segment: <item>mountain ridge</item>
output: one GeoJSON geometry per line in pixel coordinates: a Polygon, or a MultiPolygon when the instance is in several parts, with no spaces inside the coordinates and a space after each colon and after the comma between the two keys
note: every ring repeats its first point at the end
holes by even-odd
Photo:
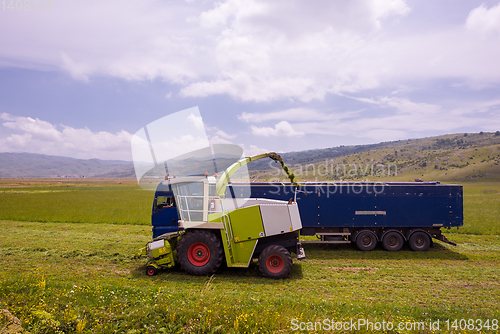
{"type": "Polygon", "coordinates": [[[133,163],[119,160],[83,159],[79,159],[68,157],[56,156],[32,153],[15,153],[5,152],[0,154],[0,177],[5,178],[42,178],[65,177],[78,177],[103,178],[107,177],[111,178],[120,177],[128,178],[135,177],[133,163]]]}
{"type": "MultiPolygon", "coordinates": [[[[348,180],[377,179],[412,180],[412,178],[433,177],[445,180],[466,180],[475,179],[500,181],[500,131],[493,133],[482,132],[478,133],[461,133],[421,138],[383,142],[375,144],[344,146],[284,153],[280,154],[285,162],[300,180],[348,180]],[[383,166],[395,169],[395,173],[385,175],[381,175],[380,170],[383,166]]],[[[0,153],[0,178],[42,178],[65,177],[110,178],[135,178],[133,162],[117,160],[84,159],[28,153],[0,153]]],[[[251,178],[255,181],[286,180],[278,174],[279,166],[274,166],[270,160],[262,159],[248,165],[251,178]]]]}

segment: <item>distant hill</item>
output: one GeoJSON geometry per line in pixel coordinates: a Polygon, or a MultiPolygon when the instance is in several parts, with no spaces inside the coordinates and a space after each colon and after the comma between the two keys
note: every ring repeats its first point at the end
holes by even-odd
{"type": "MultiPolygon", "coordinates": [[[[305,181],[344,180],[350,181],[363,180],[380,180],[411,181],[415,179],[436,180],[451,182],[460,182],[469,180],[500,181],[500,131],[495,133],[485,133],[453,134],[417,139],[402,140],[368,145],[344,146],[280,154],[285,162],[296,175],[297,179],[305,181]]],[[[46,178],[71,176],[83,176],[93,178],[135,178],[133,163],[124,161],[111,161],[95,159],[86,160],[26,153],[0,153],[0,177],[42,177],[46,178]]],[[[287,180],[279,165],[268,159],[262,159],[248,165],[251,177],[254,181],[287,180]]],[[[201,164],[197,160],[190,165],[201,164]]]]}
{"type": "Polygon", "coordinates": [[[5,178],[18,178],[22,177],[31,178],[76,177],[88,177],[95,178],[99,177],[108,178],[128,178],[135,177],[133,162],[93,159],[87,160],[64,157],[27,153],[0,153],[0,177],[5,178]]]}
{"type": "MultiPolygon", "coordinates": [[[[500,181],[500,131],[495,133],[469,133],[453,134],[417,139],[402,140],[371,145],[343,146],[334,148],[313,150],[280,154],[288,167],[295,173],[298,180],[310,181],[333,180],[345,180],[349,181],[364,180],[380,180],[411,181],[415,179],[434,180],[440,180],[449,182],[473,180],[490,181],[500,181]]],[[[278,179],[285,182],[286,178],[282,172],[278,177],[278,165],[273,166],[269,161],[260,160],[248,166],[255,181],[273,180],[278,179]]]]}

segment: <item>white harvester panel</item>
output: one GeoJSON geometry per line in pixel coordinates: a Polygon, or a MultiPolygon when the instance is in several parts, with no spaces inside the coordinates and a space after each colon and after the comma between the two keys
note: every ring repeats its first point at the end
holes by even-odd
{"type": "Polygon", "coordinates": [[[294,203],[287,205],[289,212],[290,217],[292,226],[293,231],[301,229],[302,227],[300,216],[297,203],[295,201],[294,203]]]}
{"type": "Polygon", "coordinates": [[[262,219],[263,224],[266,236],[270,236],[279,234],[286,233],[293,231],[292,221],[290,217],[290,213],[287,204],[261,204],[260,208],[262,219]]]}
{"type": "Polygon", "coordinates": [[[158,249],[163,247],[165,246],[165,242],[163,239],[161,240],[154,241],[149,243],[149,249],[152,250],[158,249]]]}

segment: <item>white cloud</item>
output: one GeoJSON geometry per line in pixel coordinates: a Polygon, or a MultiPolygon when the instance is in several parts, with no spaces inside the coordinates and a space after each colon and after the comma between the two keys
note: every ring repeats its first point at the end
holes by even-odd
{"type": "MultiPolygon", "coordinates": [[[[271,150],[254,145],[250,144],[251,145],[246,145],[242,143],[238,144],[237,144],[243,151],[243,156],[246,157],[257,155],[259,154],[271,152],[271,150]]],[[[234,143],[226,139],[216,136],[212,136],[214,137],[210,137],[210,143],[211,145],[216,144],[231,144],[235,145],[234,143]]]]}
{"type": "Polygon", "coordinates": [[[293,108],[279,111],[261,113],[250,113],[244,112],[237,116],[240,121],[251,123],[249,122],[258,123],[273,120],[287,120],[293,122],[315,120],[340,120],[338,119],[353,117],[359,114],[360,111],[336,112],[330,112],[322,111],[312,108],[293,108]]]}
{"type": "Polygon", "coordinates": [[[3,123],[3,126],[12,130],[19,130],[28,134],[32,138],[42,140],[48,140],[48,141],[61,139],[61,134],[53,125],[48,122],[37,119],[34,119],[30,117],[16,117],[5,113],[0,114],[0,119],[7,121],[3,123]]]}
{"type": "Polygon", "coordinates": [[[79,80],[85,82],[89,82],[89,77],[91,70],[86,64],[81,63],[77,63],[72,59],[64,52],[61,54],[62,62],[61,67],[71,75],[74,79],[79,80]]]}
{"type": "Polygon", "coordinates": [[[209,139],[211,145],[216,144],[230,144],[239,146],[243,151],[243,156],[247,157],[249,156],[253,156],[258,154],[270,152],[270,150],[265,148],[259,147],[255,145],[249,144],[251,145],[246,145],[242,143],[236,144],[234,143],[234,139],[238,136],[234,135],[230,135],[221,130],[214,128],[209,129],[216,131],[214,135],[210,136],[209,139]]]}
{"type": "Polygon", "coordinates": [[[207,138],[203,138],[198,136],[194,136],[191,134],[184,134],[186,135],[174,136],[168,136],[160,142],[153,142],[153,147],[155,152],[155,156],[158,161],[163,161],[171,159],[175,159],[181,156],[206,147],[208,146],[208,142],[207,138]]]}
{"type": "Polygon", "coordinates": [[[334,2],[326,0],[313,0],[306,3],[299,0],[278,0],[271,2],[256,0],[227,0],[215,4],[213,9],[203,12],[200,16],[200,24],[206,28],[212,28],[221,25],[225,27],[229,26],[242,32],[261,33],[276,31],[291,35],[300,34],[305,34],[323,29],[326,21],[332,27],[357,31],[367,31],[380,28],[382,20],[388,17],[406,15],[410,10],[404,0],[354,0],[346,2],[334,2]],[[256,30],[258,24],[261,28],[256,30]],[[296,20],[300,17],[300,21],[296,20]]]}
{"type": "Polygon", "coordinates": [[[410,9],[407,4],[403,1],[399,0],[375,0],[373,3],[373,9],[374,15],[376,20],[379,20],[378,23],[380,26],[380,20],[387,17],[394,16],[403,16],[409,13],[410,9]]]}
{"type": "Polygon", "coordinates": [[[260,154],[267,153],[271,152],[271,150],[264,148],[259,147],[254,145],[246,145],[240,144],[244,151],[244,155],[248,157],[248,156],[252,156],[260,154]]]}
{"type": "Polygon", "coordinates": [[[471,11],[468,16],[466,22],[466,28],[470,30],[487,36],[493,34],[500,35],[500,3],[489,9],[483,4],[476,8],[471,11]]]}
{"type": "Polygon", "coordinates": [[[216,144],[233,144],[232,142],[224,138],[220,137],[216,135],[214,136],[209,137],[209,141],[211,145],[216,144]]]}
{"type": "Polygon", "coordinates": [[[366,109],[356,111],[336,113],[310,108],[297,108],[280,111],[264,113],[252,113],[244,112],[238,116],[239,120],[248,123],[264,123],[281,120],[275,127],[263,126],[251,126],[251,133],[256,136],[271,137],[298,137],[315,135],[334,136],[342,139],[341,143],[366,142],[376,142],[421,137],[430,132],[437,134],[459,132],[471,127],[484,129],[486,131],[496,131],[500,126],[500,115],[497,111],[500,106],[500,101],[492,100],[461,107],[448,108],[437,104],[413,101],[407,98],[392,95],[368,98],[345,95],[342,96],[368,104],[366,109]]]}
{"type": "Polygon", "coordinates": [[[253,126],[251,127],[252,133],[257,136],[262,136],[266,137],[273,136],[273,137],[278,136],[288,137],[293,136],[303,136],[305,133],[298,131],[294,130],[290,123],[286,121],[282,121],[277,123],[274,128],[268,127],[259,127],[253,126]]]}
{"type": "Polygon", "coordinates": [[[486,101],[473,105],[448,110],[439,105],[413,102],[406,98],[392,97],[379,97],[367,100],[381,109],[376,113],[355,119],[332,121],[317,121],[293,123],[293,127],[298,131],[308,134],[334,135],[344,137],[346,142],[353,142],[352,138],[367,138],[374,142],[420,137],[426,132],[451,133],[472,127],[478,127],[488,131],[496,131],[500,126],[500,114],[496,111],[500,105],[500,101],[496,100],[486,101]]]}
{"type": "Polygon", "coordinates": [[[236,138],[238,136],[236,135],[232,135],[225,132],[215,127],[206,127],[206,130],[212,132],[213,134],[209,136],[209,140],[211,144],[234,144],[231,140],[236,138]]]}
{"type": "Polygon", "coordinates": [[[200,25],[204,28],[212,28],[221,25],[227,25],[228,21],[236,19],[240,20],[264,13],[267,11],[268,5],[259,1],[249,0],[230,0],[225,2],[215,3],[215,8],[201,13],[199,17],[200,25]]]}
{"type": "Polygon", "coordinates": [[[220,72],[204,80],[197,80],[181,89],[181,95],[188,97],[202,97],[217,94],[227,94],[243,101],[267,101],[285,99],[294,99],[306,102],[324,98],[327,93],[345,91],[349,92],[373,88],[379,85],[379,74],[385,70],[376,64],[379,52],[372,51],[373,36],[383,27],[382,22],[392,17],[400,17],[406,15],[410,9],[403,0],[386,1],[372,0],[362,0],[335,2],[318,0],[307,2],[297,0],[287,1],[282,0],[270,2],[258,1],[229,0],[218,4],[212,9],[200,14],[200,26],[212,28],[215,39],[214,56],[220,72]],[[370,61],[368,54],[376,59],[370,61]]]}
{"type": "MultiPolygon", "coordinates": [[[[477,86],[474,81],[498,81],[500,74],[496,61],[500,56],[500,49],[493,44],[466,33],[461,25],[431,31],[424,29],[403,34],[384,28],[384,22],[393,18],[402,18],[410,11],[404,1],[358,1],[322,3],[318,6],[296,1],[277,1],[247,12],[246,7],[252,5],[235,0],[223,2],[207,13],[211,17],[223,17],[208,26],[221,28],[212,28],[215,43],[214,52],[218,73],[188,83],[180,91],[182,97],[203,97],[219,94],[226,94],[243,101],[299,100],[305,102],[322,99],[328,94],[350,93],[359,92],[398,82],[451,78],[468,81],[477,86]]],[[[202,25],[206,17],[201,15],[202,25]]]]}
{"type": "MultiPolygon", "coordinates": [[[[358,111],[338,113],[310,108],[301,108],[265,113],[252,113],[244,112],[238,116],[240,121],[248,123],[266,123],[278,120],[286,120],[272,127],[266,126],[251,126],[252,134],[256,136],[271,137],[284,137],[280,144],[283,148],[288,136],[301,137],[300,141],[293,141],[294,145],[304,142],[309,143],[302,148],[321,147],[327,147],[343,144],[373,143],[377,142],[410,138],[417,138],[432,135],[468,131],[467,129],[480,129],[484,131],[495,131],[500,128],[500,100],[494,99],[457,107],[443,106],[435,103],[417,102],[396,94],[387,96],[371,97],[343,96],[366,104],[366,108],[358,111]],[[329,144],[332,140],[336,140],[336,144],[329,144]]],[[[294,146],[288,146],[288,151],[294,146]]]]}
{"type": "Polygon", "coordinates": [[[217,130],[216,134],[214,135],[224,138],[229,139],[233,139],[237,137],[237,135],[233,134],[232,135],[225,132],[221,130],[217,130]]]}
{"type": "Polygon", "coordinates": [[[211,138],[217,137],[227,139],[225,140],[235,139],[237,136],[237,134],[232,134],[228,133],[225,131],[221,130],[218,126],[214,126],[204,122],[204,127],[206,131],[208,136],[211,138]]]}
{"type": "Polygon", "coordinates": [[[191,4],[191,0],[180,2],[166,2],[158,0],[129,1],[113,0],[105,1],[89,0],[84,3],[76,1],[58,1],[56,10],[47,13],[25,12],[20,15],[5,15],[0,22],[0,29],[17,33],[0,35],[0,65],[64,71],[77,80],[91,83],[94,76],[112,76],[134,81],[161,79],[179,86],[179,97],[204,97],[224,93],[238,100],[263,102],[279,100],[308,102],[323,99],[329,94],[350,94],[376,88],[423,80],[453,79],[458,82],[468,82],[476,87],[500,80],[500,68],[497,64],[500,54],[497,44],[467,31],[464,26],[483,35],[498,34],[500,27],[500,4],[489,8],[483,5],[472,10],[465,22],[434,30],[409,25],[400,31],[400,25],[412,12],[405,0],[356,0],[344,1],[314,0],[306,2],[299,0],[229,0],[191,4]]]}
{"type": "MultiPolygon", "coordinates": [[[[123,130],[115,134],[103,131],[99,132],[94,132],[87,128],[78,129],[71,127],[62,125],[58,127],[46,121],[41,120],[37,118],[13,116],[6,113],[0,114],[0,119],[5,120],[2,124],[4,128],[8,129],[12,132],[0,138],[0,151],[5,152],[22,152],[73,157],[85,159],[96,158],[107,160],[117,159],[120,160],[131,160],[130,147],[131,134],[123,130]]],[[[4,130],[2,132],[8,132],[4,130]]]]}
{"type": "Polygon", "coordinates": [[[24,11],[18,15],[5,15],[0,22],[0,30],[16,31],[16,36],[9,34],[1,34],[0,64],[40,69],[62,69],[77,80],[88,81],[94,76],[104,75],[118,77],[130,80],[150,80],[158,77],[173,82],[180,82],[195,75],[199,67],[193,59],[201,59],[204,53],[197,51],[201,44],[196,41],[197,35],[188,29],[184,17],[198,13],[197,7],[184,3],[166,3],[158,0],[130,1],[111,0],[104,2],[96,0],[89,0],[84,3],[69,1],[60,1],[55,4],[55,10],[47,12],[24,11]]]}
{"type": "Polygon", "coordinates": [[[200,130],[204,130],[204,124],[201,116],[196,116],[192,113],[188,116],[187,120],[193,124],[195,128],[200,130]]]}
{"type": "Polygon", "coordinates": [[[0,29],[17,32],[0,36],[0,64],[34,68],[60,68],[76,79],[88,82],[95,76],[106,75],[132,80],[149,80],[160,78],[181,85],[181,96],[207,96],[217,94],[228,94],[238,99],[250,101],[265,101],[290,98],[306,101],[323,98],[328,92],[345,89],[349,91],[377,86],[378,80],[372,73],[345,63],[364,43],[362,34],[380,30],[384,19],[403,16],[410,10],[403,0],[357,0],[346,2],[335,2],[320,0],[306,3],[298,0],[267,2],[260,0],[229,0],[201,6],[193,6],[188,3],[167,3],[157,0],[145,0],[140,2],[106,1],[88,0],[85,4],[77,2],[58,2],[56,10],[45,15],[28,12],[20,16],[6,16],[0,23],[0,29]],[[185,20],[197,16],[197,20],[185,20]]]}

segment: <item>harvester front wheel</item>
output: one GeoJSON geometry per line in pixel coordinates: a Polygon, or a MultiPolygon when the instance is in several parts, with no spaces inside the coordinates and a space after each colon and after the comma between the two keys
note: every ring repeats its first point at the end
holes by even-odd
{"type": "Polygon", "coordinates": [[[190,274],[197,275],[213,275],[221,265],[223,260],[223,248],[220,240],[212,231],[204,230],[195,230],[193,231],[187,231],[181,239],[179,243],[177,254],[180,265],[183,270],[190,274]]]}
{"type": "Polygon", "coordinates": [[[260,255],[258,263],[259,265],[259,269],[264,277],[272,278],[277,279],[282,279],[287,277],[291,271],[293,263],[290,253],[287,249],[281,246],[277,245],[271,245],[264,249],[260,255]]]}
{"type": "Polygon", "coordinates": [[[156,267],[152,266],[148,266],[146,269],[146,274],[149,276],[153,276],[157,274],[158,270],[156,267]]]}

